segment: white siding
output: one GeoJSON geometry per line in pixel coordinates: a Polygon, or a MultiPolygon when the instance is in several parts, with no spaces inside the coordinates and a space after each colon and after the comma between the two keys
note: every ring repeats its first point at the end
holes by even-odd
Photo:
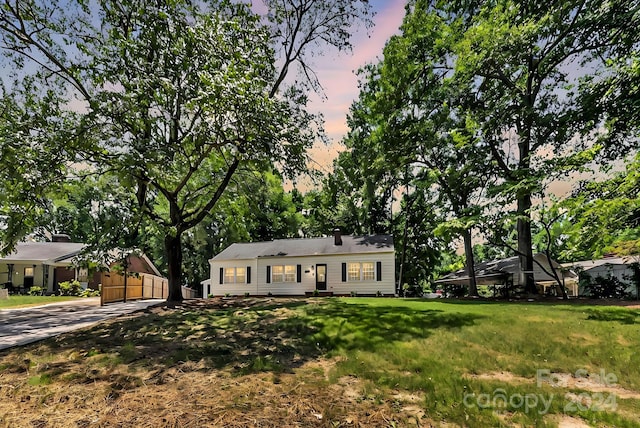
{"type": "MultiPolygon", "coordinates": [[[[254,295],[258,294],[256,260],[241,260],[215,261],[211,260],[210,263],[211,272],[210,281],[210,292],[213,296],[236,295],[241,296],[247,293],[254,295]],[[251,274],[250,283],[246,283],[241,284],[237,283],[227,284],[220,284],[220,268],[225,269],[225,268],[236,267],[251,268],[251,274]]],[[[208,297],[205,293],[203,296],[208,297]]]]}
{"type": "Polygon", "coordinates": [[[327,264],[327,292],[339,295],[348,295],[352,293],[374,295],[378,292],[387,295],[393,295],[395,291],[395,263],[394,252],[372,253],[310,256],[304,257],[284,257],[262,258],[254,260],[210,261],[211,271],[211,292],[214,296],[235,295],[241,296],[247,293],[254,295],[302,295],[313,292],[316,288],[316,264],[327,264]],[[342,264],[350,262],[373,262],[376,269],[379,261],[381,265],[381,281],[377,281],[377,271],[372,281],[342,282],[342,264]],[[285,266],[289,265],[301,267],[301,282],[267,282],[267,268],[275,265],[285,266]],[[219,268],[238,267],[244,267],[251,266],[251,284],[220,284],[219,277],[219,268]]]}
{"type": "MultiPolygon", "coordinates": [[[[616,278],[623,283],[628,285],[626,292],[635,297],[637,293],[636,287],[630,278],[633,274],[633,270],[629,266],[622,264],[605,264],[590,269],[584,272],[587,274],[594,280],[599,276],[605,278],[610,275],[616,278]]],[[[583,295],[588,295],[588,292],[581,286],[578,294],[583,295]]]]}

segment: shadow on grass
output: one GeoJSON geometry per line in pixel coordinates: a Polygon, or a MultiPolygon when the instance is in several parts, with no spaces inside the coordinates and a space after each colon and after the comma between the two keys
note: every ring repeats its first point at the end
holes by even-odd
{"type": "MultiPolygon", "coordinates": [[[[399,307],[375,307],[364,304],[348,304],[335,300],[325,300],[312,303],[305,301],[291,301],[265,305],[241,306],[211,309],[154,309],[143,315],[104,323],[92,328],[50,339],[16,352],[33,354],[33,358],[59,356],[37,372],[41,375],[74,383],[110,382],[114,391],[138,387],[142,382],[140,376],[145,377],[144,383],[164,383],[169,368],[179,365],[181,371],[195,370],[228,369],[233,373],[242,374],[265,371],[276,373],[288,372],[310,360],[344,350],[358,350],[373,351],[392,342],[426,338],[438,329],[449,329],[472,325],[479,316],[430,310],[422,311],[399,307]],[[148,374],[137,375],[137,368],[148,374]]],[[[4,356],[4,368],[16,372],[28,371],[30,361],[15,357],[14,363],[5,364],[10,359],[4,356]],[[18,366],[27,364],[24,371],[18,366]]]]}
{"type": "Polygon", "coordinates": [[[480,316],[476,314],[460,313],[452,313],[434,309],[420,310],[396,306],[372,306],[364,304],[332,302],[332,304],[307,308],[307,315],[310,325],[318,331],[314,336],[317,344],[324,350],[328,352],[340,349],[374,351],[379,347],[395,342],[427,338],[437,329],[451,329],[472,325],[480,316]]]}
{"type": "Polygon", "coordinates": [[[628,325],[636,324],[640,324],[640,311],[621,308],[599,308],[597,309],[590,309],[586,311],[587,316],[587,320],[603,321],[612,322],[617,322],[628,325]]]}

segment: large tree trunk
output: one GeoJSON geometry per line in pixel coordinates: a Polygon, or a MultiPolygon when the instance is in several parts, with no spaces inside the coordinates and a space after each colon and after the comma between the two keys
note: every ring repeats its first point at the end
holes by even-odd
{"type": "Polygon", "coordinates": [[[530,215],[529,211],[532,205],[531,200],[531,194],[518,197],[517,203],[517,212],[518,216],[517,223],[518,247],[520,272],[520,285],[524,285],[525,293],[538,294],[533,275],[533,260],[532,241],[530,215]]]}
{"type": "Polygon", "coordinates": [[[169,292],[167,302],[180,303],[183,299],[181,286],[182,270],[182,252],[180,235],[176,236],[167,235],[164,240],[165,252],[167,256],[168,272],[168,282],[169,292]]]}
{"type": "Polygon", "coordinates": [[[469,296],[477,297],[478,295],[477,285],[475,273],[475,265],[473,252],[471,232],[469,229],[465,229],[463,233],[464,246],[466,261],[467,270],[467,274],[469,278],[469,287],[468,292],[469,296]]]}

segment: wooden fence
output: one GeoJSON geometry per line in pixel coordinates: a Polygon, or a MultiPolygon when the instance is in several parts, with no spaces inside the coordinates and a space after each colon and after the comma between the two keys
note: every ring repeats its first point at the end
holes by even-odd
{"type": "MultiPolygon", "coordinates": [[[[144,273],[134,276],[127,276],[126,281],[126,300],[167,298],[168,294],[168,280],[165,278],[144,273]]],[[[124,276],[111,272],[107,272],[101,274],[101,304],[125,301],[125,280],[124,276]]]]}

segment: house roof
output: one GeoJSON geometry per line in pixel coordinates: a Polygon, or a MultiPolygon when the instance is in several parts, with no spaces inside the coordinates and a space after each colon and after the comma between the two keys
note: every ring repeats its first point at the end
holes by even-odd
{"type": "Polygon", "coordinates": [[[25,242],[16,244],[16,250],[0,260],[5,263],[25,263],[34,262],[36,263],[51,262],[55,263],[65,259],[71,258],[80,253],[85,246],[83,243],[59,242],[25,242]]]}
{"type": "Polygon", "coordinates": [[[634,263],[637,259],[629,255],[622,257],[609,257],[601,259],[595,260],[578,261],[578,262],[563,263],[562,266],[564,267],[573,268],[580,267],[583,271],[587,271],[601,266],[610,265],[628,265],[634,263]]]}
{"type": "MultiPolygon", "coordinates": [[[[3,258],[0,258],[0,263],[29,264],[43,264],[59,266],[65,266],[74,264],[74,258],[80,254],[85,248],[86,244],[82,243],[62,242],[23,242],[16,245],[15,251],[3,258]]],[[[162,276],[157,268],[145,254],[138,254],[139,263],[137,264],[138,270],[151,272],[157,276],[162,276]]]]}
{"type": "MultiPolygon", "coordinates": [[[[475,264],[475,273],[477,284],[493,284],[497,280],[503,280],[507,279],[511,276],[520,272],[519,260],[519,256],[479,263],[475,264]]],[[[446,275],[435,283],[465,284],[468,283],[470,278],[467,274],[466,267],[446,275]]],[[[533,256],[540,264],[549,265],[545,255],[538,253],[533,256]]],[[[552,279],[542,272],[538,274],[541,278],[536,278],[536,281],[540,281],[552,279]]],[[[571,272],[564,272],[565,277],[572,277],[576,275],[571,272]]],[[[558,269],[562,266],[553,260],[553,266],[558,269]]],[[[536,267],[534,264],[534,272],[536,267]]]]}
{"type": "Polygon", "coordinates": [[[321,238],[287,239],[250,243],[234,243],[210,260],[214,261],[274,257],[295,257],[321,255],[327,255],[394,252],[393,236],[389,235],[371,235],[358,237],[354,236],[342,236],[342,245],[334,245],[334,236],[321,238]]]}

